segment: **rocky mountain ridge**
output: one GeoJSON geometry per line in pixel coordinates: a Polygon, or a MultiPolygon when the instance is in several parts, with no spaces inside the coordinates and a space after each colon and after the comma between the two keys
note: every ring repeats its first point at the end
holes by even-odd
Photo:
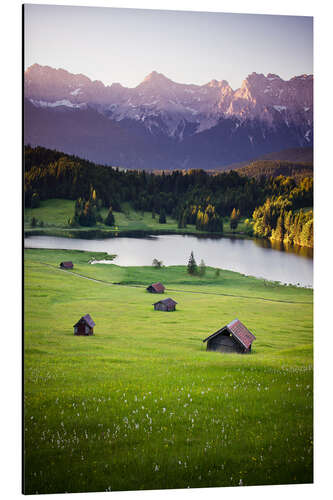
{"type": "Polygon", "coordinates": [[[26,70],[25,77],[25,95],[34,105],[42,107],[52,107],[65,106],[75,108],[93,107],[107,116],[117,121],[127,118],[144,122],[145,126],[152,131],[157,122],[156,117],[162,118],[165,122],[168,135],[183,139],[178,125],[185,121],[195,124],[195,133],[215,126],[221,118],[234,116],[241,120],[259,118],[272,126],[277,118],[298,123],[304,122],[312,128],[313,98],[313,75],[302,75],[286,81],[273,74],[266,75],[253,73],[246,78],[240,88],[234,91],[226,81],[213,80],[204,85],[184,84],[174,82],[162,74],[153,71],[136,88],[127,88],[118,83],[106,86],[101,81],[92,81],[82,74],[74,75],[64,70],[35,64],[26,70]]]}
{"type": "MultiPolygon", "coordinates": [[[[121,131],[128,139],[127,148],[138,141],[141,136],[144,144],[139,147],[146,152],[137,161],[144,166],[147,152],[147,165],[160,161],[171,166],[165,168],[191,167],[201,165],[205,157],[209,168],[232,161],[241,161],[280,149],[309,146],[313,144],[313,75],[296,76],[287,81],[274,74],[265,75],[253,73],[246,78],[239,89],[233,90],[226,80],[213,80],[203,85],[176,83],[160,73],[153,71],[135,88],[127,88],[118,83],[107,86],[99,81],[93,81],[81,74],[74,75],[65,70],[34,64],[25,71],[24,97],[33,107],[34,120],[29,122],[33,132],[27,128],[26,139],[35,143],[42,140],[44,146],[50,147],[52,141],[62,148],[61,129],[51,126],[56,138],[49,136],[47,131],[49,125],[46,115],[61,127],[62,120],[72,120],[76,117],[91,117],[91,131],[88,120],[86,133],[89,139],[96,136],[96,123],[102,132],[95,138],[105,152],[105,161],[110,153],[104,141],[114,142],[113,130],[121,131]],[[37,127],[43,121],[46,130],[37,127]],[[131,144],[131,137],[135,133],[135,139],[131,144]],[[76,112],[72,117],[69,112],[76,112]]],[[[117,160],[132,168],[132,161],[127,161],[128,151],[120,151],[115,155],[117,160]]],[[[75,137],[72,142],[74,148],[71,152],[76,154],[80,137],[75,137]]],[[[120,148],[114,143],[113,152],[120,148]]]]}

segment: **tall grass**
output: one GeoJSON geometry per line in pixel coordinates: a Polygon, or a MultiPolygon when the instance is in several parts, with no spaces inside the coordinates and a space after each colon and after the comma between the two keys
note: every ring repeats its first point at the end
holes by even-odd
{"type": "Polygon", "coordinates": [[[213,269],[208,269],[205,278],[187,276],[186,267],[176,266],[158,270],[151,268],[122,268],[112,265],[88,265],[90,257],[104,257],[94,252],[26,250],[25,268],[25,493],[46,493],[242,485],[303,483],[312,481],[312,290],[285,287],[225,271],[216,277],[213,269]],[[202,339],[236,317],[240,318],[257,337],[251,355],[225,355],[206,351],[202,339]],[[167,288],[167,294],[178,302],[177,311],[170,313],[154,311],[152,305],[157,297],[147,293],[144,287],[154,280],[161,280],[167,288]],[[96,323],[93,337],[73,337],[73,325],[84,313],[90,313],[96,323]],[[104,281],[96,283],[55,267],[63,260],[73,260],[75,272],[104,281]]]}

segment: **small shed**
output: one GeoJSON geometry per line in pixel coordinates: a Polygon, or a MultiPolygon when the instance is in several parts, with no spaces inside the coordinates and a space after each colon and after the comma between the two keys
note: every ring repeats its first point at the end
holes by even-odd
{"type": "Polygon", "coordinates": [[[68,261],[64,262],[61,262],[60,264],[60,268],[67,269],[72,269],[74,267],[72,261],[68,261]]]}
{"type": "Polygon", "coordinates": [[[219,330],[202,341],[207,343],[207,350],[210,351],[228,352],[247,353],[251,352],[251,347],[252,343],[256,338],[245,326],[240,320],[235,319],[219,330]]]}
{"type": "Polygon", "coordinates": [[[146,288],[147,291],[151,293],[164,293],[165,289],[164,285],[162,283],[158,282],[150,285],[146,288]]]}
{"type": "Polygon", "coordinates": [[[93,335],[93,329],[95,325],[95,322],[94,322],[89,314],[85,314],[87,315],[81,317],[79,321],[75,324],[73,325],[74,327],[74,335],[93,335]]]}
{"type": "Polygon", "coordinates": [[[177,302],[170,298],[166,298],[168,299],[161,300],[153,304],[154,306],[154,310],[167,311],[175,311],[177,302]]]}

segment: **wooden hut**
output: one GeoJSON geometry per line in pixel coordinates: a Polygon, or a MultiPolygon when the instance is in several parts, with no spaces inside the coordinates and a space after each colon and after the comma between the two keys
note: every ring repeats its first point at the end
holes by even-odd
{"type": "Polygon", "coordinates": [[[71,261],[67,261],[65,262],[61,262],[60,264],[60,268],[65,269],[72,269],[74,267],[72,262],[71,261]]]}
{"type": "Polygon", "coordinates": [[[166,298],[168,299],[161,300],[153,304],[154,306],[154,310],[167,311],[175,311],[177,302],[170,298],[166,298]]]}
{"type": "Polygon", "coordinates": [[[79,321],[75,324],[73,325],[74,327],[74,335],[93,335],[93,329],[95,325],[95,322],[94,322],[89,314],[85,314],[87,315],[81,317],[79,321]]]}
{"type": "Polygon", "coordinates": [[[245,326],[239,319],[235,319],[219,330],[202,341],[207,343],[207,350],[211,351],[245,353],[251,352],[251,347],[252,343],[256,338],[245,326]]]}
{"type": "Polygon", "coordinates": [[[150,285],[146,288],[147,291],[151,293],[164,293],[165,289],[164,285],[162,283],[158,282],[150,285]]]}

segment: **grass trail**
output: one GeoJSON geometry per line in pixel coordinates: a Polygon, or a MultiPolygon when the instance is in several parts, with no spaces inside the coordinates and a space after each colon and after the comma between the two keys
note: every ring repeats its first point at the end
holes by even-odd
{"type": "MultiPolygon", "coordinates": [[[[211,295],[216,295],[232,297],[253,300],[262,300],[272,302],[281,302],[293,304],[305,304],[312,305],[312,302],[306,302],[286,300],[278,299],[274,299],[256,296],[234,295],[226,293],[216,292],[188,290],[171,288],[166,288],[166,292],[179,292],[200,294],[211,295]]],[[[116,283],[95,278],[88,276],[69,270],[65,270],[53,265],[40,262],[41,265],[49,266],[59,271],[67,273],[75,276],[93,281],[104,284],[117,286],[121,286],[133,288],[137,288],[146,289],[146,285],[133,285],[121,283],[116,283]]]]}

